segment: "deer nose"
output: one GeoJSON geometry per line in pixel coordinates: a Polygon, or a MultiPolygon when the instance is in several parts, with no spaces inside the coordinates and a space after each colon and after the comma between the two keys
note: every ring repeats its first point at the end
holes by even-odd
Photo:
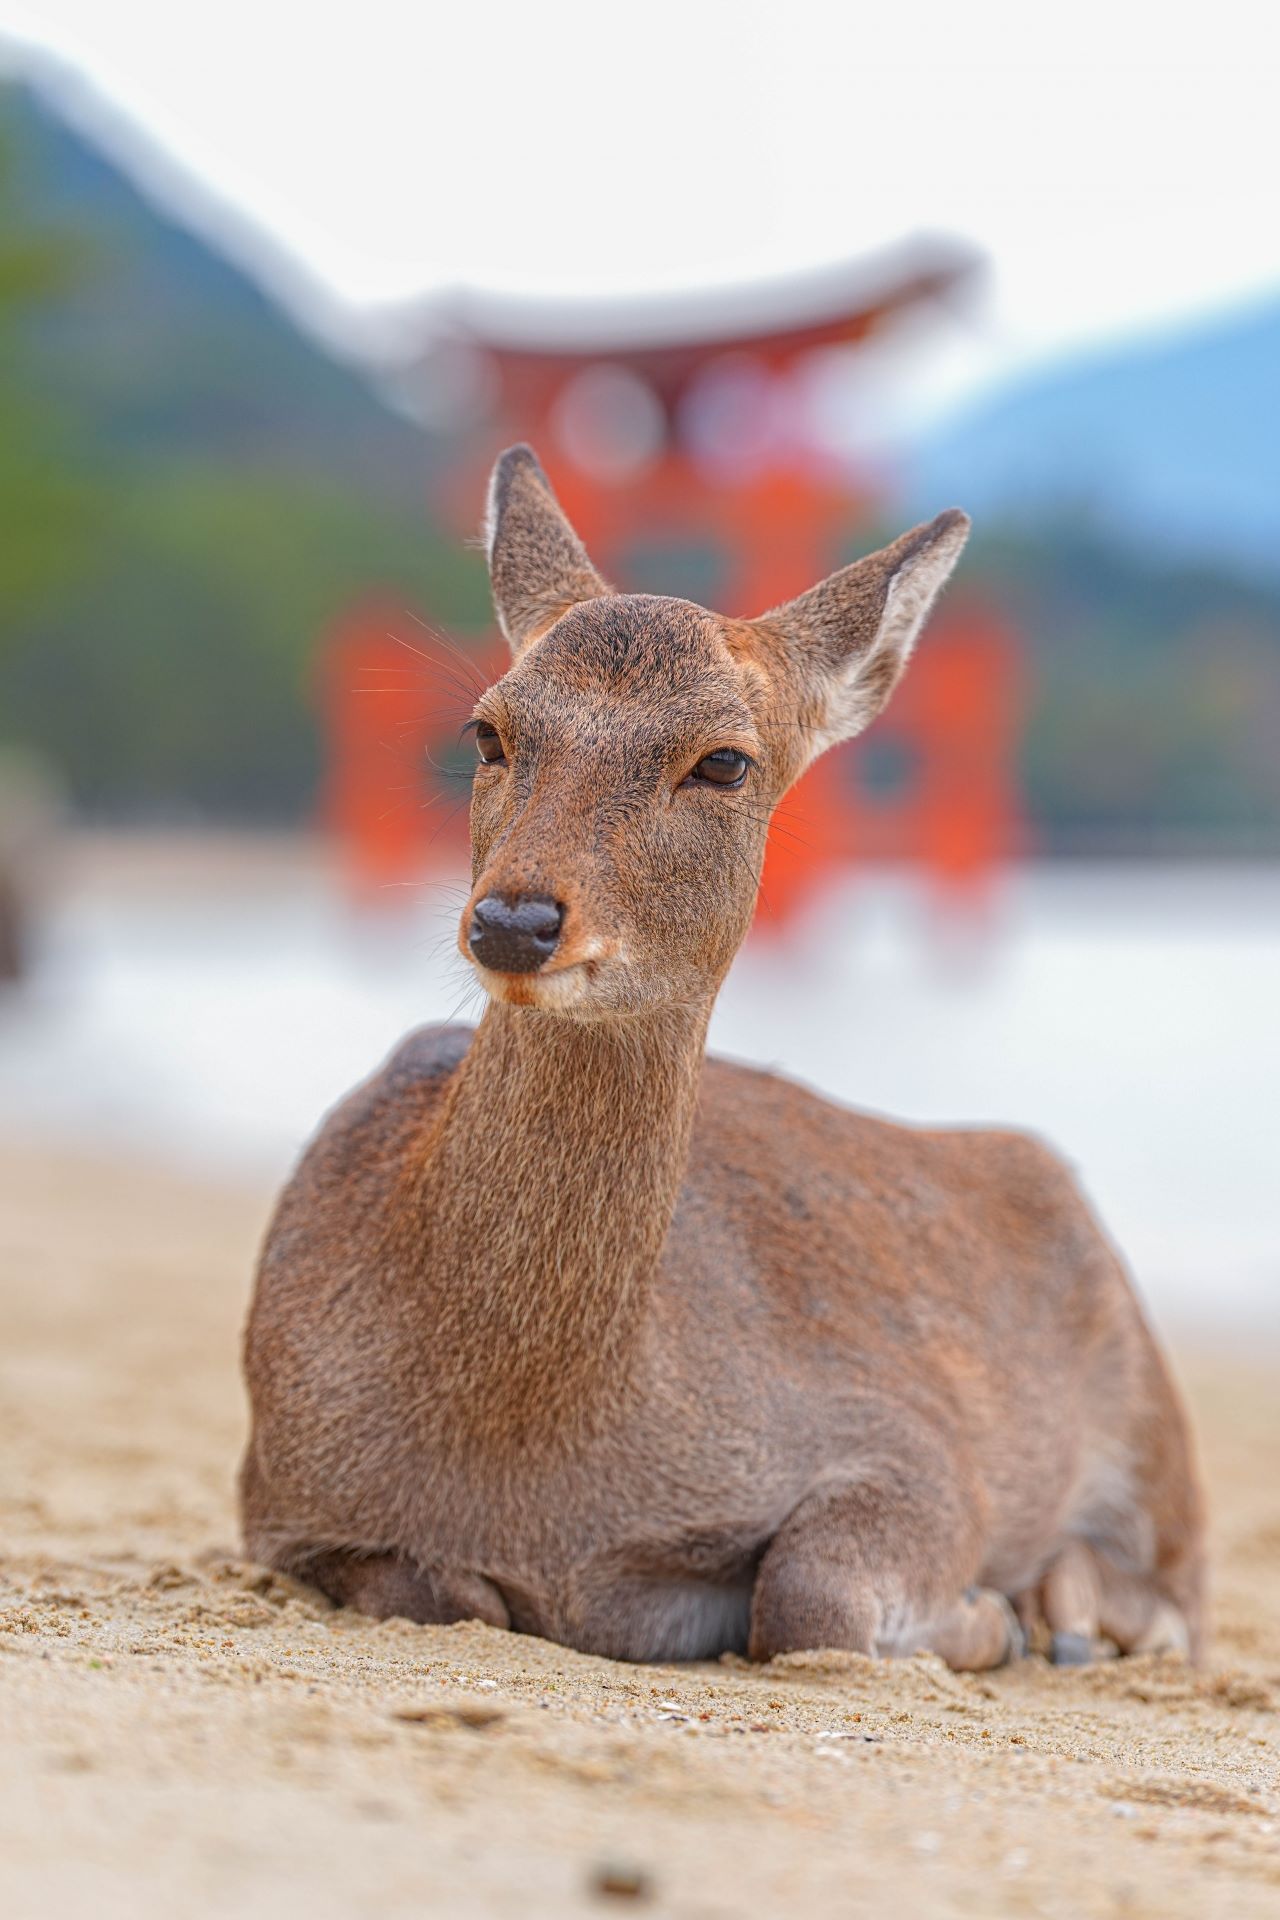
{"type": "Polygon", "coordinates": [[[564,919],[563,905],[546,897],[519,896],[508,900],[491,893],[474,904],[468,936],[469,951],[480,964],[496,972],[527,973],[535,971],[552,955],[558,943],[564,919]]]}

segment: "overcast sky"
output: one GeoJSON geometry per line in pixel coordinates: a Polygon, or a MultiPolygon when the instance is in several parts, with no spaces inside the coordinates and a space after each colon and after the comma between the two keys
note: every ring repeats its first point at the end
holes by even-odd
{"type": "Polygon", "coordinates": [[[491,0],[463,5],[220,0],[216,8],[141,0],[0,0],[0,31],[55,51],[336,296],[375,303],[461,282],[508,290],[621,292],[784,273],[932,229],[974,241],[990,255],[995,273],[979,324],[948,342],[930,376],[939,390],[957,394],[1023,363],[1114,334],[1178,320],[1280,284],[1276,43],[1261,5],[1016,4],[821,5],[599,0],[491,0]]]}

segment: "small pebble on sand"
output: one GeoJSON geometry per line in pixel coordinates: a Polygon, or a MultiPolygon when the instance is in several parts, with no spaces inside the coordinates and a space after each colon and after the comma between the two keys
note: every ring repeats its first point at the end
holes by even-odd
{"type": "Polygon", "coordinates": [[[636,1865],[616,1861],[601,1863],[593,1869],[590,1882],[592,1891],[599,1896],[638,1899],[647,1899],[652,1891],[647,1873],[636,1865]]]}

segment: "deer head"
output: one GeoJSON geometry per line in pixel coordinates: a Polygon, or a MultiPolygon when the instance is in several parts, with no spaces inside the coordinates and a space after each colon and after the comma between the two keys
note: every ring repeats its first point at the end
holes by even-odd
{"type": "Polygon", "coordinates": [[[714,995],[751,922],[771,810],[816,755],[863,730],[884,707],[967,537],[969,520],[953,509],[756,620],[730,620],[681,599],[615,593],[596,572],[529,447],[516,446],[498,458],[491,484],[485,536],[497,615],[514,655],[511,669],[478,701],[474,723],[478,756],[471,807],[473,884],[458,942],[494,999],[580,1018],[609,1018],[673,1003],[702,1004],[714,995]]]}

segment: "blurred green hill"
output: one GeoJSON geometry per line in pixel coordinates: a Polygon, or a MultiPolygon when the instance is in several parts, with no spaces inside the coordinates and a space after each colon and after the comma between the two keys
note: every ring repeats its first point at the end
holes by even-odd
{"type": "Polygon", "coordinates": [[[1027,647],[1028,719],[1021,760],[1023,797],[1035,846],[1066,853],[1275,856],[1280,850],[1280,586],[1203,562],[1176,562],[1087,518],[1052,512],[1035,519],[981,522],[966,560],[967,576],[1011,618],[1027,647]]]}
{"type": "Polygon", "coordinates": [[[296,818],[312,804],[319,759],[306,679],[317,634],[364,592],[376,589],[463,631],[488,621],[482,566],[429,526],[424,493],[434,462],[430,440],[382,404],[366,381],[306,339],[245,275],[167,217],[25,88],[0,87],[0,409],[0,498],[7,558],[0,566],[0,735],[39,747],[62,769],[82,813],[118,819],[185,816],[247,821],[296,818]]]}

